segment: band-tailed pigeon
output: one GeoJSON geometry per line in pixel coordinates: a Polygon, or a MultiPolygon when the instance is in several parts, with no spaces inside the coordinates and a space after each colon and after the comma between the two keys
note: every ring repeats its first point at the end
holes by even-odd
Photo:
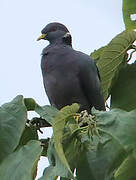
{"type": "Polygon", "coordinates": [[[90,112],[93,106],[99,110],[105,110],[104,99],[100,89],[100,84],[99,73],[95,63],[89,56],[79,51],[74,50],[72,47],[72,39],[70,34],[67,28],[63,24],[57,23],[50,23],[41,31],[42,35],[36,40],[42,40],[40,39],[48,40],[50,44],[43,49],[42,53],[41,66],[43,78],[44,87],[50,102],[52,106],[55,106],[58,110],[67,105],[71,105],[73,103],[77,103],[81,106],[79,111],[86,110],[90,112]]]}

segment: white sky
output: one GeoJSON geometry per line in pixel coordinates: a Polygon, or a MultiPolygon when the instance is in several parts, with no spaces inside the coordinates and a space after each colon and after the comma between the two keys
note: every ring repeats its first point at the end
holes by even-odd
{"type": "Polygon", "coordinates": [[[40,67],[40,56],[42,49],[49,43],[45,41],[36,42],[36,40],[39,36],[43,27],[48,23],[56,21],[65,24],[71,32],[73,39],[73,47],[78,50],[82,51],[88,54],[101,47],[105,45],[116,35],[124,30],[124,27],[122,15],[122,0],[85,0],[87,1],[79,0],[71,0],[67,1],[61,0],[54,0],[50,1],[44,0],[0,0],[0,80],[1,84],[0,93],[0,105],[11,100],[17,95],[20,94],[24,95],[24,97],[33,97],[40,105],[44,105],[48,103],[48,101],[44,91],[40,67]]]}
{"type": "Polygon", "coordinates": [[[0,75],[0,79],[1,85],[0,92],[0,105],[12,99],[18,94],[22,94],[26,97],[33,97],[38,103],[42,105],[47,103],[47,98],[46,98],[42,82],[42,79],[40,67],[40,55],[42,50],[48,43],[47,41],[43,41],[37,42],[36,40],[40,33],[43,27],[47,24],[55,21],[63,23],[67,26],[71,33],[73,37],[73,47],[78,50],[82,51],[89,54],[96,49],[107,44],[113,37],[119,33],[124,30],[124,26],[122,18],[121,5],[122,4],[121,0],[102,0],[104,1],[96,0],[95,1],[89,0],[84,1],[80,0],[71,0],[67,1],[61,0],[54,1],[38,0],[0,0],[0,68],[1,66],[0,75]]]}

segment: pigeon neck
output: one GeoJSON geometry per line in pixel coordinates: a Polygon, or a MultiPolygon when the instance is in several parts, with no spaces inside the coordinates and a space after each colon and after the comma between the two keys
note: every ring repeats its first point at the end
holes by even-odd
{"type": "Polygon", "coordinates": [[[50,40],[50,44],[61,44],[62,42],[62,38],[58,38],[56,39],[52,39],[50,40]]]}
{"type": "Polygon", "coordinates": [[[68,45],[68,43],[64,41],[62,37],[59,38],[50,40],[50,45],[57,44],[55,45],[59,44],[63,44],[72,46],[72,44],[70,42],[68,45]]]}

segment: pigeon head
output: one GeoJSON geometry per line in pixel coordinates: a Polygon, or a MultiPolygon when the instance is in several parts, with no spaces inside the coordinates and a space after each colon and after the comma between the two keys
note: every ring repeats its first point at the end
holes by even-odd
{"type": "Polygon", "coordinates": [[[67,43],[68,39],[70,39],[70,34],[68,30],[63,24],[54,22],[55,23],[51,23],[45,26],[45,28],[41,31],[42,35],[37,39],[38,41],[42,39],[44,40],[48,40],[51,44],[52,43],[59,39],[63,39],[65,42],[65,39],[67,43]]]}

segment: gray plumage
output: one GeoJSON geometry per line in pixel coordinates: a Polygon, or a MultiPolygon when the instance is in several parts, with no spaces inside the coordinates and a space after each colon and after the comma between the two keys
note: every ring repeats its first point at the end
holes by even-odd
{"type": "Polygon", "coordinates": [[[71,105],[73,103],[77,103],[81,106],[79,111],[86,110],[89,112],[93,106],[99,110],[105,110],[104,100],[100,88],[100,84],[99,73],[95,63],[89,56],[81,52],[77,51],[72,48],[72,39],[70,34],[67,28],[63,25],[59,23],[49,23],[42,31],[42,36],[37,40],[43,39],[47,40],[51,43],[43,50],[42,54],[41,65],[44,86],[48,97],[51,104],[52,105],[59,109],[67,105],[71,105]]]}

